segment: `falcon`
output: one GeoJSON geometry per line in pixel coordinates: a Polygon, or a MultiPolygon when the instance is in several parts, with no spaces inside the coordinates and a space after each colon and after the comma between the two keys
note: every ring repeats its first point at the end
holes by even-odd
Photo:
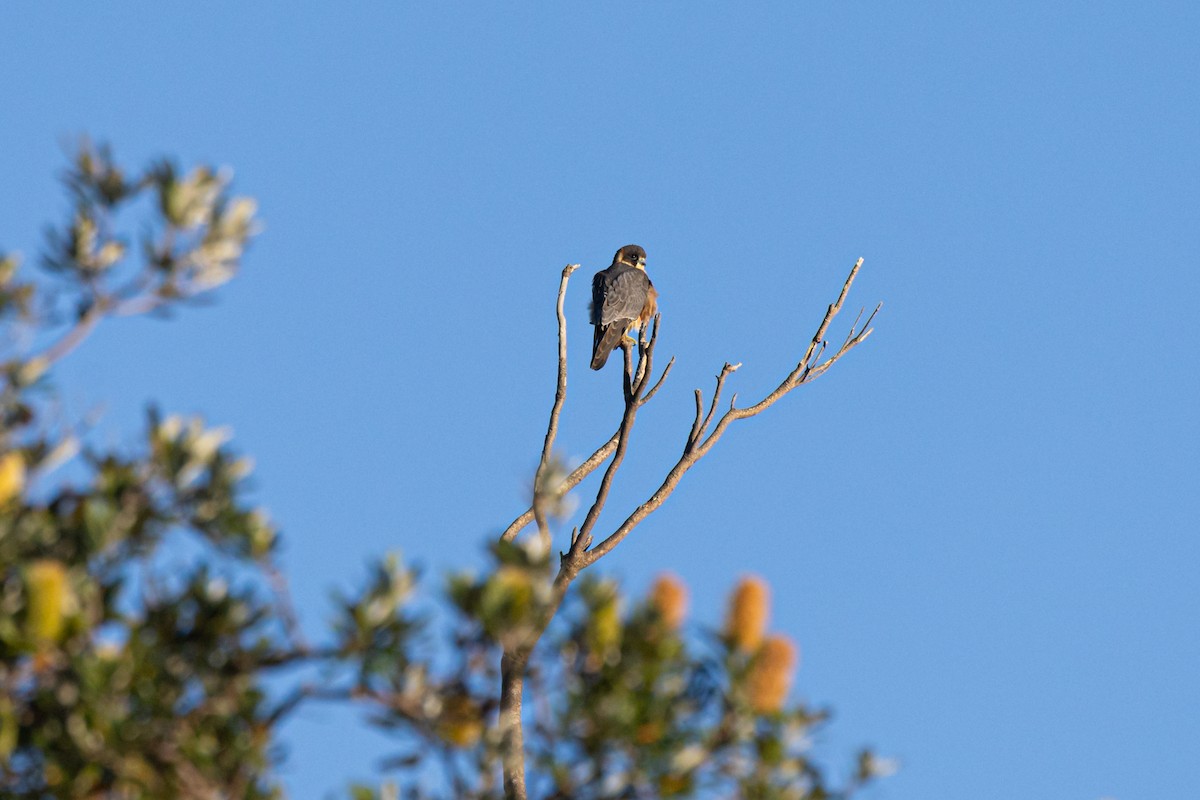
{"type": "Polygon", "coordinates": [[[632,328],[642,329],[655,314],[657,293],[645,271],[646,252],[639,245],[627,245],[617,250],[610,267],[595,274],[592,284],[592,303],[590,309],[590,321],[594,326],[594,335],[591,368],[597,371],[604,366],[610,353],[620,345],[625,334],[632,328]]]}

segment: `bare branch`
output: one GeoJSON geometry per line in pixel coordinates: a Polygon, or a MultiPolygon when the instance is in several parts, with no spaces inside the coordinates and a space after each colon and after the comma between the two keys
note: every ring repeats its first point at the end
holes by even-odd
{"type": "Polygon", "coordinates": [[[581,569],[579,555],[572,546],[572,554],[563,560],[552,585],[551,595],[538,623],[522,643],[506,649],[501,661],[501,697],[499,715],[499,725],[501,736],[501,755],[505,797],[526,799],[524,769],[523,727],[521,714],[524,677],[534,648],[560,606],[570,585],[581,569]]]}
{"type": "MultiPolygon", "coordinates": [[[[701,436],[707,430],[718,404],[721,392],[727,376],[741,367],[741,363],[733,364],[726,362],[721,371],[716,378],[716,385],[710,407],[701,427],[701,436]]],[[[736,398],[736,393],[731,402],[731,408],[736,398]]]]}
{"type": "Polygon", "coordinates": [[[657,392],[670,372],[676,359],[673,355],[669,360],[667,366],[665,367],[658,380],[644,396],[639,401],[639,405],[643,405],[651,399],[657,392]]]}
{"type": "MultiPolygon", "coordinates": [[[[700,431],[693,442],[691,434],[682,456],[670,470],[659,488],[643,503],[609,536],[583,555],[581,569],[588,567],[613,549],[642,521],[661,506],[674,491],[684,474],[711,450],[733,421],[754,416],[768,408],[789,391],[821,374],[869,335],[871,329],[866,329],[850,338],[831,358],[815,367],[810,367],[810,360],[820,344],[823,350],[823,340],[828,327],[839,312],[863,262],[861,257],[853,266],[835,303],[829,306],[823,319],[807,348],[804,357],[778,387],[757,403],[744,409],[735,407],[736,395],[707,438],[703,438],[718,399],[714,396],[708,417],[700,423],[700,431]]],[[[718,376],[718,394],[725,377],[737,367],[727,363],[718,376]]]]}
{"type": "Polygon", "coordinates": [[[592,540],[591,533],[606,502],[613,479],[622,462],[628,445],[629,435],[638,406],[632,402],[627,402],[618,437],[616,450],[602,478],[596,497],[588,511],[582,524],[577,538],[570,551],[570,555],[574,556],[587,548],[592,540]]]}
{"type": "Polygon", "coordinates": [[[653,319],[653,326],[649,341],[647,339],[645,327],[639,329],[638,346],[639,359],[636,378],[634,382],[635,393],[640,394],[646,380],[653,370],[653,348],[650,344],[657,340],[659,326],[661,318],[661,314],[656,313],[653,319]]]}
{"type": "Polygon", "coordinates": [[[826,330],[831,323],[833,319],[840,311],[852,284],[863,262],[863,258],[860,257],[853,266],[849,275],[835,303],[830,306],[813,340],[815,342],[824,338],[826,330]]]}
{"type": "Polygon", "coordinates": [[[108,311],[106,303],[97,300],[80,316],[72,327],[60,338],[51,345],[39,356],[35,358],[46,364],[53,364],[68,355],[89,336],[108,311]]]}
{"type": "MultiPolygon", "coordinates": [[[[740,367],[742,363],[734,364],[727,362],[723,365],[721,372],[716,376],[716,384],[714,392],[707,414],[703,413],[702,393],[700,389],[695,390],[696,404],[696,415],[691,429],[685,443],[685,453],[695,448],[696,444],[704,435],[715,413],[724,383],[728,375],[740,367]]],[[[733,399],[736,400],[736,393],[733,399]]]]}
{"type": "MultiPolygon", "coordinates": [[[[572,489],[608,459],[616,447],[619,435],[619,429],[590,456],[566,477],[562,484],[562,491],[566,492],[572,489]]],[[[512,521],[499,538],[503,541],[510,541],[534,519],[534,512],[532,506],[512,521]]]]}
{"type": "Polygon", "coordinates": [[[591,533],[606,502],[613,479],[622,462],[627,448],[629,436],[639,407],[639,393],[645,382],[657,340],[658,326],[656,317],[649,340],[645,340],[644,331],[639,332],[639,356],[637,368],[632,365],[632,349],[627,343],[623,343],[624,355],[624,379],[623,383],[625,407],[617,438],[617,446],[612,459],[602,478],[595,500],[589,509],[579,530],[579,534],[568,552],[567,560],[573,562],[583,555],[592,540],[591,533]],[[635,374],[643,376],[640,381],[634,378],[635,374]]]}
{"type": "MultiPolygon", "coordinates": [[[[561,491],[565,493],[576,487],[610,457],[616,449],[620,433],[620,425],[617,431],[566,477],[561,484],[561,491]]],[[[503,541],[512,541],[527,526],[536,519],[532,506],[509,524],[499,537],[503,541]]],[[[638,400],[639,407],[646,404],[653,397],[665,380],[676,360],[672,357],[657,383],[638,400]]],[[[652,341],[656,338],[657,332],[656,327],[652,341]]]]}
{"type": "MultiPolygon", "coordinates": [[[[567,338],[564,299],[570,275],[579,268],[580,264],[567,264],[562,273],[556,306],[556,313],[558,325],[558,369],[556,391],[540,461],[534,478],[534,495],[532,508],[538,527],[539,535],[548,549],[551,540],[551,536],[545,516],[545,506],[543,500],[548,488],[544,484],[546,470],[551,458],[553,446],[557,435],[559,419],[566,394],[567,380],[567,338]]],[[[552,491],[560,492],[562,487],[553,487],[552,491]]]]}
{"type": "Polygon", "coordinates": [[[699,438],[702,432],[704,412],[702,390],[698,388],[694,390],[696,410],[693,424],[686,441],[685,446],[685,451],[691,449],[699,438]]]}
{"type": "MultiPolygon", "coordinates": [[[[157,294],[149,293],[125,298],[119,293],[94,294],[88,308],[60,338],[50,345],[39,355],[31,359],[47,366],[56,363],[66,357],[88,338],[105,318],[127,317],[143,315],[159,309],[167,303],[167,299],[157,294]]],[[[182,295],[181,300],[190,299],[182,295]]]]}
{"type": "MultiPolygon", "coordinates": [[[[811,361],[819,361],[825,351],[827,344],[826,340],[820,343],[819,349],[811,361]]],[[[806,366],[804,371],[798,380],[802,382],[807,378],[808,371],[811,367],[806,366]]],[[[806,363],[808,360],[808,356],[806,356],[806,363]]]]}
{"type": "Polygon", "coordinates": [[[864,324],[864,334],[861,335],[863,339],[870,331],[870,327],[871,323],[878,312],[882,308],[883,302],[881,301],[873,310],[864,324]]]}
{"type": "Polygon", "coordinates": [[[541,456],[541,465],[543,469],[550,457],[557,431],[559,418],[566,394],[567,378],[567,336],[564,306],[564,299],[570,275],[579,268],[580,264],[568,264],[563,270],[557,299],[556,312],[558,327],[558,372],[555,398],[541,456]]]}
{"type": "MultiPolygon", "coordinates": [[[[824,372],[851,349],[865,341],[874,330],[868,326],[882,306],[879,302],[868,318],[863,328],[856,333],[853,328],[846,340],[833,357],[817,365],[806,368],[805,372],[797,381],[797,385],[809,382],[824,372]]],[[[824,348],[821,349],[814,361],[819,361],[824,348]]]]}
{"type": "Polygon", "coordinates": [[[524,676],[529,654],[533,650],[531,645],[524,653],[506,653],[502,658],[502,676],[499,724],[501,735],[500,751],[503,763],[504,791],[507,800],[526,800],[523,730],[521,717],[524,676]]]}
{"type": "Polygon", "coordinates": [[[632,354],[633,348],[626,339],[621,345],[623,356],[623,392],[627,402],[633,393],[636,379],[634,375],[634,370],[632,358],[632,354]]]}

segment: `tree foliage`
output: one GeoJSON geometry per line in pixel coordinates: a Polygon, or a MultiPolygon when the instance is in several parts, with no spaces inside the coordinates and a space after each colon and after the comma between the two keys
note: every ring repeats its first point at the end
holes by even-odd
{"type": "MultiPolygon", "coordinates": [[[[273,770],[282,758],[278,724],[305,701],[362,705],[369,723],[396,741],[381,778],[350,790],[354,796],[499,798],[506,793],[511,737],[500,717],[502,672],[520,650],[529,703],[519,714],[525,733],[519,757],[528,770],[528,794],[544,798],[706,797],[819,798],[849,793],[888,766],[865,750],[837,786],[810,757],[809,747],[827,712],[788,699],[799,657],[794,642],[767,631],[768,590],[760,580],[746,579],[733,591],[724,627],[705,627],[686,620],[687,588],[667,574],[642,598],[627,597],[614,582],[588,574],[561,593],[548,535],[518,540],[514,532],[493,545],[493,567],[482,574],[451,574],[443,585],[423,585],[416,570],[393,554],[377,560],[354,593],[338,598],[335,621],[312,644],[300,630],[278,562],[279,535],[273,522],[246,498],[250,462],[231,449],[227,430],[151,410],[141,436],[118,448],[98,446],[76,420],[64,419],[55,400],[54,367],[107,318],[174,311],[233,277],[258,226],[253,200],[231,195],[229,172],[201,166],[185,172],[165,160],[137,173],[121,169],[107,149],[83,142],[63,179],[73,204],[68,219],[48,232],[38,274],[27,278],[16,255],[0,253],[0,327],[4,349],[0,395],[0,795],[17,798],[150,798],[275,797],[283,793],[273,770]]],[[[564,512],[563,495],[578,482],[553,459],[548,441],[528,521],[564,512]]],[[[627,395],[641,375],[629,373],[627,395]]]]}

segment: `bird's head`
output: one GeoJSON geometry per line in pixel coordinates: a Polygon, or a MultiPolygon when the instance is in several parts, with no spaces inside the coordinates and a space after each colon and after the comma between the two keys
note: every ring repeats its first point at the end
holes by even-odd
{"type": "Polygon", "coordinates": [[[646,258],[646,251],[640,246],[631,244],[624,246],[617,251],[614,257],[613,264],[623,262],[635,267],[644,269],[646,258]]]}

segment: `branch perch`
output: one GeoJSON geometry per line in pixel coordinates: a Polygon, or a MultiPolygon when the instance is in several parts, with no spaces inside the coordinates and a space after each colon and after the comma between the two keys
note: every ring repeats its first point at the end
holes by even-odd
{"type": "Polygon", "coordinates": [[[567,264],[562,272],[556,307],[556,313],[558,325],[558,368],[555,398],[551,412],[540,461],[534,478],[534,494],[532,509],[540,537],[548,552],[551,541],[551,536],[545,514],[545,494],[549,491],[559,494],[562,490],[558,487],[549,488],[544,485],[547,467],[550,461],[559,423],[559,417],[565,400],[567,383],[567,337],[564,307],[564,300],[568,282],[572,273],[579,268],[580,264],[567,264]]]}
{"type": "MultiPolygon", "coordinates": [[[[620,433],[620,426],[617,431],[566,477],[561,484],[561,492],[565,493],[574,488],[608,459],[616,449],[620,433]]],[[[531,522],[535,521],[535,512],[532,506],[512,521],[499,537],[501,541],[512,541],[531,522]]],[[[675,361],[672,357],[655,384],[638,401],[639,407],[649,402],[663,384],[675,361]]],[[[561,359],[564,351],[560,345],[560,375],[563,376],[565,397],[565,366],[561,359]]],[[[560,286],[559,308],[562,304],[562,290],[560,286]]],[[[556,426],[556,419],[552,410],[552,425],[556,426]]],[[[556,408],[561,410],[561,404],[558,404],[556,395],[556,408]]]]}

